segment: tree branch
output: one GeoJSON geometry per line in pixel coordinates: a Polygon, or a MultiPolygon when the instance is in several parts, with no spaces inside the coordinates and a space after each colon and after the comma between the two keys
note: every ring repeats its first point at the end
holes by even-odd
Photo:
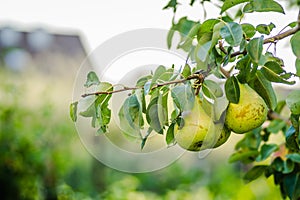
{"type": "MultiPolygon", "coordinates": [[[[271,37],[264,39],[263,44],[274,43],[285,38],[294,34],[299,31],[300,31],[300,11],[299,9],[298,17],[297,21],[298,23],[296,27],[291,29],[284,32],[271,37]]],[[[246,54],[247,52],[245,49],[244,51],[240,52],[242,51],[237,51],[233,53],[232,53],[230,57],[235,57],[242,54],[246,54]]]]}
{"type": "MultiPolygon", "coordinates": [[[[150,90],[153,90],[159,87],[165,86],[167,85],[183,83],[189,80],[195,79],[204,81],[205,75],[201,73],[196,73],[194,74],[193,74],[184,79],[180,79],[172,81],[161,83],[156,84],[152,86],[150,90]]],[[[117,90],[107,91],[101,91],[90,93],[88,93],[81,95],[83,98],[89,96],[95,95],[99,95],[103,94],[107,95],[115,93],[123,92],[126,91],[139,89],[143,89],[143,86],[139,87],[126,87],[126,86],[122,88],[117,90]]]]}
{"type": "MultiPolygon", "coordinates": [[[[263,44],[274,43],[277,41],[281,40],[296,33],[296,32],[300,31],[300,11],[299,9],[298,18],[298,23],[296,27],[271,37],[264,39],[263,44]]],[[[195,73],[184,79],[180,79],[168,82],[163,83],[155,84],[150,90],[167,85],[182,83],[192,79],[198,79],[200,82],[204,80],[205,76],[204,74],[199,73],[195,73]]],[[[121,89],[110,91],[102,91],[91,93],[83,94],[82,97],[85,97],[93,95],[110,94],[117,93],[130,90],[143,89],[143,87],[124,87],[121,89]]],[[[247,54],[246,50],[242,51],[237,51],[231,54],[230,57],[232,58],[242,54],[247,54]]],[[[220,67],[220,70],[226,78],[230,78],[230,72],[226,71],[223,67],[220,67]]],[[[219,42],[219,47],[222,52],[226,54],[228,54],[226,50],[224,48],[221,42],[219,42]]],[[[270,117],[274,116],[272,115],[274,114],[270,113],[270,117]]]]}
{"type": "Polygon", "coordinates": [[[298,25],[294,28],[289,30],[282,33],[269,38],[267,38],[262,42],[265,44],[269,43],[273,43],[280,40],[285,38],[294,34],[300,30],[300,26],[298,25]]]}
{"type": "Polygon", "coordinates": [[[220,67],[220,70],[225,77],[228,78],[230,77],[230,72],[226,70],[222,67],[220,67]]]}
{"type": "Polygon", "coordinates": [[[219,40],[219,48],[224,54],[228,54],[228,53],[225,48],[224,48],[221,40],[219,40]]]}
{"type": "Polygon", "coordinates": [[[81,95],[83,98],[89,96],[96,95],[107,94],[105,95],[121,92],[131,90],[139,89],[141,87],[124,87],[121,89],[110,91],[100,91],[92,93],[89,93],[81,95]]]}
{"type": "Polygon", "coordinates": [[[245,50],[243,51],[237,51],[231,54],[230,57],[232,58],[242,54],[246,55],[245,54],[248,52],[245,50]]]}

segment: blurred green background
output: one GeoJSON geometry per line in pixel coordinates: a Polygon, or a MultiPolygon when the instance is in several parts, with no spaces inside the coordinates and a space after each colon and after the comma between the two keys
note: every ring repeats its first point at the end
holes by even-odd
{"type": "MultiPolygon", "coordinates": [[[[266,179],[262,177],[250,183],[243,182],[242,177],[249,167],[238,164],[229,164],[228,159],[241,135],[232,135],[227,143],[212,152],[204,159],[199,159],[197,153],[187,153],[172,165],[158,171],[142,174],[132,174],[120,172],[105,166],[93,158],[84,147],[69,116],[69,105],[72,100],[73,85],[79,67],[87,55],[84,46],[88,44],[94,48],[117,33],[140,28],[151,27],[165,28],[171,26],[172,13],[160,10],[166,5],[166,1],[154,1],[146,3],[136,0],[131,2],[125,1],[88,1],[11,1],[3,2],[1,8],[0,47],[0,198],[6,200],[57,199],[64,200],[73,199],[142,200],[150,199],[183,200],[197,199],[202,200],[274,200],[281,199],[279,188],[274,186],[272,177],[266,179]],[[81,40],[80,34],[84,34],[88,37],[81,40]],[[50,27],[46,30],[49,23],[57,27],[50,27]],[[59,27],[70,27],[62,31],[59,27]]],[[[204,17],[197,6],[195,10],[186,11],[196,19],[204,17]]],[[[279,22],[285,23],[287,18],[296,16],[296,11],[286,13],[285,18],[277,18],[279,22]]],[[[293,55],[287,49],[277,45],[278,54],[293,55]]],[[[286,66],[293,65],[294,59],[287,59],[286,66]]],[[[286,96],[287,90],[283,89],[282,99],[286,96]]],[[[215,15],[216,11],[212,10],[207,15],[215,15]]],[[[257,22],[257,16],[253,15],[252,21],[257,22]]],[[[269,15],[263,20],[273,19],[269,15]]],[[[116,127],[111,127],[111,131],[117,131],[116,127]]]]}
{"type": "Polygon", "coordinates": [[[268,200],[280,199],[279,189],[274,186],[272,178],[266,179],[262,178],[248,184],[244,183],[241,179],[244,167],[238,165],[228,164],[227,159],[234,146],[231,140],[223,147],[215,151],[203,160],[198,159],[196,154],[188,153],[175,163],[159,171],[142,174],[129,174],[116,171],[106,167],[92,157],[83,147],[68,113],[69,104],[71,100],[73,83],[76,71],[75,67],[68,75],[64,73],[58,73],[52,76],[38,70],[30,69],[21,72],[10,70],[3,66],[0,69],[0,175],[0,193],[1,199],[99,199],[118,200],[135,199],[139,200],[150,199],[201,199],[205,200],[226,199],[261,199],[268,200]]]}

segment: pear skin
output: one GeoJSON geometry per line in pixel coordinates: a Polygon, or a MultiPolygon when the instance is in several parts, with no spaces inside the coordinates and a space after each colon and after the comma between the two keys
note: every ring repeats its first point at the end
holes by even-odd
{"type": "Polygon", "coordinates": [[[214,123],[210,116],[205,112],[201,104],[201,100],[197,96],[195,99],[194,105],[191,111],[183,115],[184,124],[181,128],[177,125],[175,126],[174,135],[176,142],[183,148],[192,151],[198,151],[206,149],[215,148],[222,145],[226,142],[230,135],[230,130],[221,123],[218,124],[214,123]]]}
{"type": "Polygon", "coordinates": [[[259,95],[247,84],[239,84],[240,92],[240,96],[238,104],[229,103],[226,114],[225,123],[228,128],[234,132],[240,134],[248,132],[260,126],[265,122],[267,115],[268,111],[267,106],[265,102],[260,95],[259,95]]]}

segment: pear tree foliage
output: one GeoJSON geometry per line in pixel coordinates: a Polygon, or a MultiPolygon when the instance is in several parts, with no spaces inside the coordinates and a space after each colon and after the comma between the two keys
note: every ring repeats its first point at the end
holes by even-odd
{"type": "Polygon", "coordinates": [[[300,69],[300,13],[292,21],[287,21],[285,27],[277,27],[282,30],[275,32],[277,25],[260,19],[259,24],[251,24],[244,21],[245,16],[250,15],[276,13],[281,16],[293,9],[299,9],[299,0],[286,1],[264,0],[191,0],[190,2],[177,0],[168,0],[164,9],[168,12],[173,12],[174,16],[166,41],[169,48],[173,45],[174,34],[180,35],[180,40],[176,47],[186,52],[188,62],[183,65],[179,71],[172,66],[158,66],[152,73],[137,80],[134,87],[125,86],[120,89],[110,83],[101,81],[93,71],[89,72],[84,87],[98,90],[93,93],[82,94],[82,99],[89,98],[93,100],[90,106],[83,112],[77,112],[78,101],[74,102],[70,105],[70,114],[73,121],[80,117],[90,118],[92,127],[96,129],[98,134],[108,134],[111,113],[110,102],[112,95],[117,92],[130,91],[130,95],[125,99],[118,113],[121,128],[123,132],[140,138],[141,148],[147,145],[147,138],[152,134],[160,134],[165,136],[165,142],[167,146],[175,145],[174,128],[182,123],[182,113],[191,109],[194,104],[195,97],[202,99],[203,103],[211,107],[213,101],[214,115],[214,120],[218,121],[231,103],[238,103],[240,98],[239,84],[247,84],[264,100],[268,109],[268,116],[265,123],[258,127],[245,133],[243,138],[235,146],[235,152],[228,158],[231,163],[237,162],[247,164],[253,167],[243,176],[246,182],[252,181],[263,175],[267,178],[273,176],[275,184],[279,186],[283,198],[300,199],[300,89],[292,89],[284,101],[277,101],[277,94],[274,90],[274,84],[280,84],[290,87],[295,84],[299,85],[300,69]],[[185,16],[175,20],[178,9],[185,4],[192,7],[198,4],[203,5],[203,13],[205,17],[205,6],[210,3],[220,10],[214,18],[195,21],[185,16]],[[284,62],[284,55],[276,55],[276,44],[280,42],[286,42],[291,49],[295,57],[295,65],[288,67],[295,69],[289,72],[284,62]],[[273,134],[281,134],[284,139],[279,143],[269,141],[273,134]],[[142,129],[147,129],[147,134],[141,134],[142,129]],[[220,88],[220,83],[224,83],[224,88],[220,88]],[[282,5],[286,5],[286,11],[282,5]],[[214,80],[209,79],[213,76],[214,80]]]}

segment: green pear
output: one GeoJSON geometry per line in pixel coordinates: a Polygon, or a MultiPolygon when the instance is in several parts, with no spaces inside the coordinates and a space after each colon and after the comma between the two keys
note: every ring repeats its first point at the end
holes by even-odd
{"type": "Polygon", "coordinates": [[[183,117],[183,126],[175,125],[174,135],[176,142],[183,148],[192,151],[198,151],[206,149],[214,148],[218,147],[226,142],[230,135],[230,130],[224,126],[224,123],[215,123],[211,118],[205,111],[203,108],[201,100],[197,96],[195,99],[194,105],[191,111],[183,114],[182,119],[183,117]]]}
{"type": "Polygon", "coordinates": [[[259,95],[247,84],[243,84],[239,83],[240,95],[239,101],[237,104],[233,103],[229,103],[226,114],[225,122],[226,126],[234,132],[239,134],[247,132],[252,130],[260,126],[265,122],[267,115],[268,111],[267,106],[265,102],[260,95],[259,95]]]}

